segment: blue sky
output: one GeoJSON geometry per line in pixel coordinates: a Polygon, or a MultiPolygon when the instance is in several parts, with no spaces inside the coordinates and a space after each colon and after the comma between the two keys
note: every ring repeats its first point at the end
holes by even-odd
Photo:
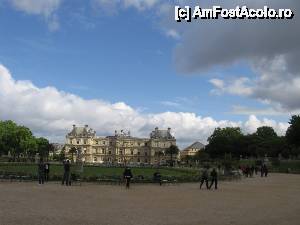
{"type": "MultiPolygon", "coordinates": [[[[49,4],[37,6],[35,0],[21,0],[22,4],[4,0],[0,2],[0,25],[1,29],[0,42],[0,62],[8,71],[14,82],[27,80],[38,89],[53,87],[60,93],[72,94],[85,100],[97,99],[112,105],[121,101],[143,117],[159,115],[169,112],[180,113],[194,113],[196,117],[211,118],[219,125],[223,121],[246,124],[251,116],[261,122],[266,121],[278,128],[278,123],[286,123],[291,113],[296,112],[300,107],[285,103],[283,99],[271,96],[270,93],[261,93],[271,87],[261,86],[260,78],[271,73],[256,62],[266,59],[269,64],[277,65],[283,54],[280,50],[264,55],[265,53],[250,55],[242,52],[232,56],[230,52],[227,56],[233,60],[217,60],[209,68],[199,67],[189,70],[189,63],[198,58],[200,66],[207,54],[203,49],[207,46],[209,52],[215,52],[221,46],[232,45],[223,36],[225,32],[215,30],[210,35],[205,33],[205,27],[197,24],[174,24],[171,12],[175,3],[143,0],[138,3],[128,1],[127,5],[121,1],[117,1],[116,5],[107,6],[107,1],[95,0],[88,1],[48,0],[49,4]],[[208,42],[214,36],[218,44],[224,38],[221,45],[208,42]],[[188,61],[186,68],[179,68],[182,61],[188,61]]],[[[56,129],[45,131],[31,121],[27,121],[18,114],[11,118],[32,127],[37,134],[52,136],[56,129]]],[[[84,119],[80,120],[62,117],[55,120],[69,120],[62,128],[57,129],[62,133],[71,122],[85,123],[84,119]]],[[[135,130],[141,135],[151,130],[147,125],[148,130],[144,131],[141,127],[135,128],[126,123],[127,128],[135,130]]],[[[201,130],[192,140],[205,140],[208,134],[203,135],[201,130]]],[[[256,44],[270,37],[266,35],[252,40],[256,44]]],[[[5,112],[0,119],[9,119],[10,113],[5,112]]],[[[295,71],[291,79],[298,79],[299,71],[295,71]]],[[[100,135],[103,127],[94,125],[100,135]]],[[[182,142],[193,141],[181,135],[182,142]]],[[[290,1],[288,6],[292,6],[297,1],[290,1]]],[[[158,123],[158,125],[166,126],[168,122],[158,123]]],[[[188,131],[192,130],[192,125],[188,124],[188,131]]],[[[290,50],[283,46],[286,53],[290,50]]],[[[283,58],[284,63],[289,64],[287,60],[283,58]]],[[[214,126],[209,124],[209,131],[214,126]]],[[[270,32],[275,31],[271,25],[270,32]]],[[[248,40],[242,40],[244,45],[248,40]]],[[[210,27],[209,23],[204,26],[210,27]]],[[[227,58],[226,53],[223,58],[227,58]]]]}

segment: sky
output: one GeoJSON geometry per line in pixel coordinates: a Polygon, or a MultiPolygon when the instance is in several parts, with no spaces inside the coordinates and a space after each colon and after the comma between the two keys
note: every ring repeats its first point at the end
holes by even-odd
{"type": "Polygon", "coordinates": [[[80,126],[87,124],[96,130],[99,136],[111,135],[116,130],[124,129],[131,130],[131,135],[139,137],[148,137],[150,132],[156,127],[163,129],[171,127],[180,147],[184,147],[195,141],[206,143],[208,138],[216,127],[240,126],[244,133],[251,133],[261,126],[272,126],[279,135],[284,135],[291,115],[300,113],[300,33],[298,12],[300,7],[300,2],[296,0],[250,0],[204,1],[120,0],[0,0],[0,120],[13,120],[20,124],[27,126],[38,136],[44,136],[55,142],[64,142],[65,135],[71,129],[73,124],[80,126]],[[291,20],[198,20],[191,23],[182,22],[177,24],[174,19],[174,5],[183,5],[209,7],[216,4],[225,7],[235,7],[241,5],[257,8],[267,5],[272,8],[291,8],[296,16],[291,20]]]}

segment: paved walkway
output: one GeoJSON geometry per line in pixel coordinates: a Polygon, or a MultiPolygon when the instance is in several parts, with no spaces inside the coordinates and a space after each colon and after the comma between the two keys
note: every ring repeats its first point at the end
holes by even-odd
{"type": "Polygon", "coordinates": [[[85,184],[81,187],[77,186],[67,187],[52,183],[40,186],[35,183],[18,183],[0,182],[0,225],[15,225],[19,224],[34,225],[62,224],[71,225],[94,225],[98,224],[109,225],[129,225],[133,224],[140,225],[247,225],[299,225],[300,219],[300,175],[270,174],[270,178],[250,178],[235,182],[222,182],[218,191],[199,190],[199,184],[181,184],[177,186],[135,185],[129,191],[119,186],[85,184]]]}

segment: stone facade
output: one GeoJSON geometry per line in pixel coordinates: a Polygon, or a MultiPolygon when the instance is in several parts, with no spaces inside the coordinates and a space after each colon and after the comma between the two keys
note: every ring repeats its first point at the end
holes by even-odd
{"type": "Polygon", "coordinates": [[[170,158],[170,156],[166,154],[166,150],[172,145],[176,145],[176,139],[171,133],[171,129],[165,130],[160,130],[156,127],[151,133],[149,138],[140,138],[132,137],[129,132],[124,132],[122,129],[119,133],[117,130],[113,136],[102,137],[96,136],[96,132],[92,129],[91,129],[86,125],[83,127],[76,127],[74,124],[71,132],[67,134],[66,139],[65,150],[68,157],[73,155],[74,161],[80,153],[82,160],[88,163],[111,164],[165,164],[170,158]]]}

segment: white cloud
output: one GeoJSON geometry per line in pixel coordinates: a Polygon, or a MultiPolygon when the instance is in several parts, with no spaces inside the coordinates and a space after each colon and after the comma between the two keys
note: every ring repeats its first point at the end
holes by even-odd
{"type": "Polygon", "coordinates": [[[199,140],[205,143],[208,137],[216,127],[239,126],[246,132],[251,132],[261,125],[272,125],[279,134],[283,134],[288,125],[287,123],[279,123],[275,121],[266,119],[262,120],[258,120],[255,116],[251,116],[248,121],[244,123],[225,120],[218,121],[210,117],[203,117],[199,116],[194,113],[172,112],[168,112],[153,114],[148,114],[142,113],[137,109],[132,108],[123,102],[111,103],[101,100],[87,100],[73,94],[67,93],[60,91],[53,87],[39,88],[29,81],[20,81],[14,80],[10,73],[4,66],[0,65],[0,120],[12,119],[31,128],[36,135],[40,135],[48,137],[53,141],[64,141],[65,134],[70,130],[73,124],[83,125],[88,124],[96,130],[99,135],[105,135],[112,134],[115,129],[130,129],[133,136],[147,137],[152,129],[157,126],[163,128],[171,127],[177,139],[180,146],[184,146],[196,140],[199,140]]]}
{"type": "Polygon", "coordinates": [[[61,2],[61,0],[16,0],[10,0],[11,4],[17,9],[25,12],[29,14],[43,15],[47,17],[51,15],[59,6],[61,2]]]}
{"type": "Polygon", "coordinates": [[[110,13],[114,13],[119,9],[135,8],[136,9],[139,11],[150,9],[157,5],[161,0],[93,0],[94,3],[101,8],[110,13]]]}
{"type": "Polygon", "coordinates": [[[10,2],[13,7],[28,14],[37,15],[42,15],[45,19],[48,24],[50,30],[56,30],[59,28],[59,24],[57,16],[55,12],[59,7],[62,1],[63,0],[11,0],[10,2]]]}
{"type": "Polygon", "coordinates": [[[279,123],[269,119],[265,118],[263,120],[259,120],[256,116],[252,115],[251,115],[248,120],[244,124],[244,131],[251,133],[255,132],[258,127],[265,126],[269,126],[274,128],[278,135],[284,135],[289,125],[288,123],[279,123]]]}
{"type": "MultiPolygon", "coordinates": [[[[273,105],[272,103],[272,106],[270,106],[262,108],[254,108],[237,105],[233,105],[231,113],[237,115],[248,115],[267,116],[287,116],[292,117],[290,116],[300,114],[300,110],[290,111],[288,111],[284,109],[279,105],[273,105]]],[[[268,104],[270,103],[266,103],[264,104],[268,104]]]]}
{"type": "MultiPolygon", "coordinates": [[[[164,22],[165,29],[174,29],[181,34],[180,42],[176,47],[174,53],[175,65],[179,71],[185,74],[190,73],[200,74],[209,71],[209,72],[238,65],[248,65],[253,72],[255,77],[242,77],[235,80],[224,79],[222,85],[219,81],[211,80],[211,82],[216,88],[213,93],[220,94],[225,93],[246,96],[256,99],[268,102],[273,105],[280,104],[281,108],[286,111],[291,111],[300,110],[300,66],[299,62],[300,54],[300,41],[299,17],[296,12],[300,10],[300,1],[290,0],[243,0],[243,5],[255,8],[260,8],[266,5],[274,9],[283,8],[289,8],[295,12],[294,18],[290,20],[226,20],[222,19],[216,20],[199,20],[188,24],[185,22],[174,24],[173,20],[174,12],[172,11],[167,15],[169,23],[164,22]]],[[[224,8],[232,8],[242,3],[238,0],[219,1],[213,0],[204,0],[199,4],[205,8],[217,4],[224,8]]],[[[192,6],[199,3],[194,1],[186,0],[181,0],[179,4],[192,6]]]]}
{"type": "Polygon", "coordinates": [[[240,77],[240,78],[233,80],[225,82],[224,80],[216,79],[212,79],[211,78],[210,83],[216,88],[212,90],[213,95],[214,94],[220,94],[225,93],[237,95],[247,96],[251,95],[253,91],[252,88],[249,83],[250,83],[250,79],[246,77],[240,77]]]}
{"type": "Polygon", "coordinates": [[[180,37],[179,33],[174,29],[170,29],[166,31],[166,35],[169,37],[176,39],[179,39],[180,37]]]}
{"type": "Polygon", "coordinates": [[[175,107],[179,107],[181,104],[177,102],[167,101],[161,101],[160,104],[166,106],[175,107]]]}

